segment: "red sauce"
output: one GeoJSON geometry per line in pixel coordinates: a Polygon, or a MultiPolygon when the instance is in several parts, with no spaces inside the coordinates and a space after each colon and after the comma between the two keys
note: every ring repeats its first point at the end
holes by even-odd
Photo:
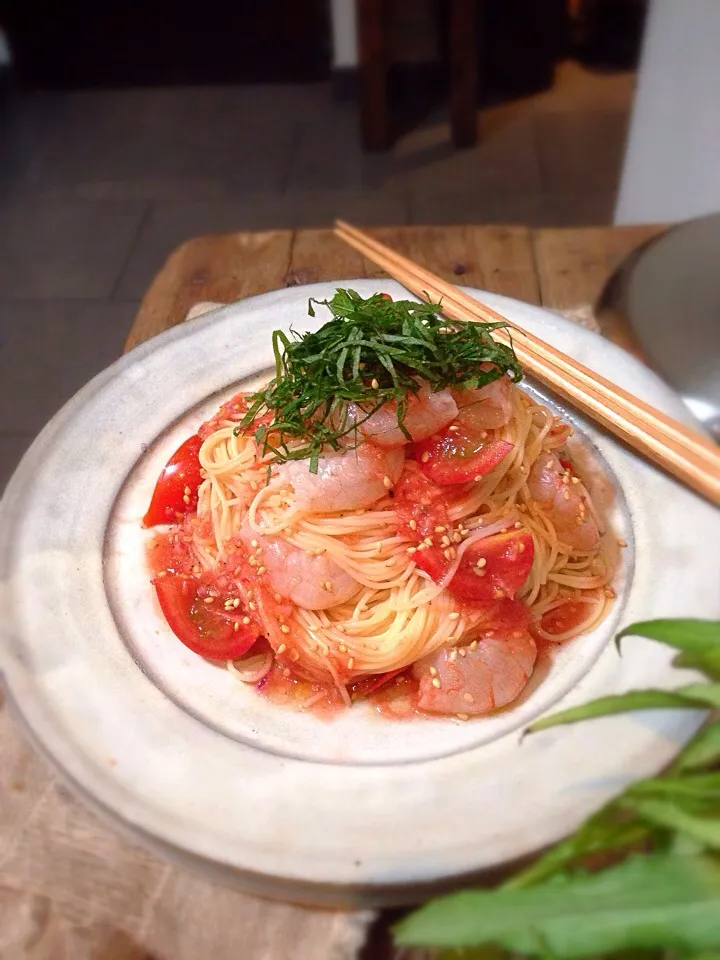
{"type": "Polygon", "coordinates": [[[565,603],[545,613],[540,620],[540,626],[547,634],[560,635],[576,628],[587,618],[590,611],[588,604],[584,602],[568,599],[565,603]]]}

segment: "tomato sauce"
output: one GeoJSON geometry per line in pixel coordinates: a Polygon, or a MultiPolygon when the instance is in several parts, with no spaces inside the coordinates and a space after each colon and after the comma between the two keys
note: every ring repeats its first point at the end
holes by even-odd
{"type": "Polygon", "coordinates": [[[547,634],[561,635],[568,631],[575,629],[587,618],[590,611],[589,605],[585,602],[569,599],[566,602],[545,613],[540,620],[540,626],[547,634]]]}

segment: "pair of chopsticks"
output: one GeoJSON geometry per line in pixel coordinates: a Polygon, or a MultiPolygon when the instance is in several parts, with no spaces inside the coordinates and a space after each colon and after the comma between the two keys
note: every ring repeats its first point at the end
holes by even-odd
{"type": "Polygon", "coordinates": [[[417,264],[394,251],[357,228],[339,220],[335,223],[335,234],[378,266],[422,300],[442,301],[442,313],[451,319],[463,321],[500,322],[507,326],[494,331],[493,335],[514,347],[517,357],[525,369],[636,450],[716,504],[720,504],[720,449],[704,437],[644,402],[517,325],[494,310],[417,264]]]}

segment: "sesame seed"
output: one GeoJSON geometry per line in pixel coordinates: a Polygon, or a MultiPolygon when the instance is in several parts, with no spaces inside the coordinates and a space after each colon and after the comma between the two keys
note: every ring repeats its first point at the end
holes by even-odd
{"type": "Polygon", "coordinates": [[[432,680],[432,686],[439,689],[441,687],[441,683],[439,679],[440,678],[434,677],[432,680]]]}
{"type": "Polygon", "coordinates": [[[246,616],[242,618],[242,623],[245,625],[249,625],[250,623],[251,622],[249,617],[246,616]]]}
{"type": "Polygon", "coordinates": [[[444,535],[441,540],[441,545],[445,547],[449,547],[451,543],[451,542],[450,538],[446,535],[444,535]]]}
{"type": "Polygon", "coordinates": [[[452,560],[453,556],[453,552],[452,548],[449,547],[443,551],[443,553],[444,557],[448,560],[452,560]]]}
{"type": "Polygon", "coordinates": [[[618,539],[617,544],[619,547],[623,548],[627,547],[627,543],[628,542],[623,539],[618,539]]]}
{"type": "Polygon", "coordinates": [[[429,461],[430,457],[430,452],[426,451],[422,453],[421,457],[421,461],[422,463],[426,463],[429,461]]]}
{"type": "Polygon", "coordinates": [[[454,543],[459,543],[462,541],[462,537],[459,532],[455,532],[452,538],[454,543]]]}
{"type": "Polygon", "coordinates": [[[191,504],[190,503],[190,498],[188,495],[184,495],[183,498],[183,502],[187,505],[191,504]]]}
{"type": "Polygon", "coordinates": [[[417,529],[417,523],[415,519],[411,519],[408,524],[409,528],[414,531],[418,530],[417,529]]]}
{"type": "Polygon", "coordinates": [[[287,647],[286,643],[282,643],[278,646],[277,650],[277,654],[281,655],[286,651],[287,647]]]}
{"type": "Polygon", "coordinates": [[[431,676],[437,676],[438,672],[437,668],[433,666],[429,666],[429,672],[431,676]]]}
{"type": "Polygon", "coordinates": [[[204,602],[207,604],[213,603],[215,598],[211,596],[209,596],[204,598],[204,602]]]}
{"type": "Polygon", "coordinates": [[[389,476],[384,476],[383,480],[383,484],[386,489],[388,489],[388,490],[392,488],[393,484],[389,476]]]}
{"type": "Polygon", "coordinates": [[[427,546],[432,546],[433,544],[432,538],[428,537],[424,538],[423,543],[427,546]]]}
{"type": "Polygon", "coordinates": [[[464,713],[460,713],[456,714],[457,718],[462,721],[465,721],[469,720],[469,715],[464,713]]]}
{"type": "Polygon", "coordinates": [[[350,657],[347,662],[347,668],[348,670],[352,670],[354,666],[354,658],[350,657]]]}
{"type": "Polygon", "coordinates": [[[375,390],[379,389],[379,382],[375,377],[371,382],[371,388],[375,390]]]}
{"type": "Polygon", "coordinates": [[[456,611],[454,611],[449,614],[449,619],[453,621],[459,620],[460,616],[460,614],[456,611]]]}
{"type": "Polygon", "coordinates": [[[472,694],[468,693],[464,693],[463,698],[466,702],[470,703],[474,702],[474,698],[472,694]]]}
{"type": "Polygon", "coordinates": [[[435,527],[434,532],[437,533],[445,533],[447,529],[444,525],[439,525],[435,527]]]}
{"type": "Polygon", "coordinates": [[[237,608],[240,604],[240,599],[236,597],[236,598],[233,599],[232,603],[233,607],[237,608]]]}

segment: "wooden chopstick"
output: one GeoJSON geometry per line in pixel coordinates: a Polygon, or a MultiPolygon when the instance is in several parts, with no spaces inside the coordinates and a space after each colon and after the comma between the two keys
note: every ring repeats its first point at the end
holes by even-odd
{"type": "MultiPolygon", "coordinates": [[[[705,462],[717,464],[720,460],[718,448],[710,441],[642,401],[517,325],[488,306],[476,300],[457,288],[343,221],[337,221],[336,233],[352,245],[354,240],[373,250],[386,261],[396,263],[397,267],[414,274],[425,284],[432,285],[439,294],[452,300],[471,314],[460,318],[504,323],[514,334],[513,345],[524,353],[524,348],[552,366],[557,366],[565,375],[568,381],[575,380],[579,386],[611,403],[619,398],[640,408],[658,429],[662,428],[680,442],[692,445],[698,443],[704,448],[705,462]]],[[[368,258],[381,265],[378,259],[367,253],[368,258]]],[[[565,383],[561,381],[556,388],[560,392],[565,383]]],[[[689,455],[694,458],[694,450],[689,450],[689,455]]],[[[502,338],[503,332],[497,331],[502,338]]]]}
{"type": "MultiPolygon", "coordinates": [[[[454,320],[504,322],[511,332],[513,345],[520,361],[527,370],[634,448],[715,503],[720,503],[720,450],[701,435],[657,410],[512,322],[487,306],[361,231],[337,220],[335,233],[422,299],[442,300],[442,312],[454,320]]],[[[505,331],[497,330],[494,334],[502,336],[505,331]]]]}

